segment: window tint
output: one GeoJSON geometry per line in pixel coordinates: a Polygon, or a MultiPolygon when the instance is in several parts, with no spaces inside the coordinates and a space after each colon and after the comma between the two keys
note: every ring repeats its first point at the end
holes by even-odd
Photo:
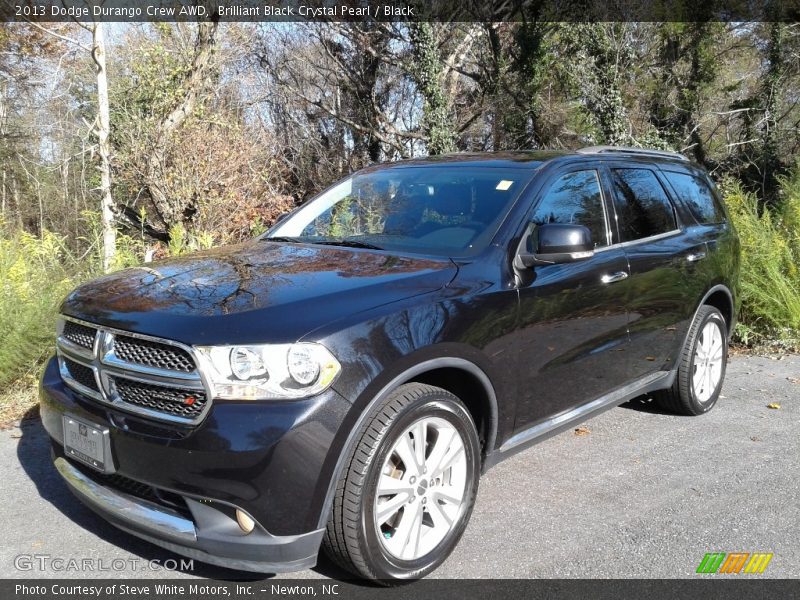
{"type": "Polygon", "coordinates": [[[334,244],[359,242],[388,250],[450,256],[474,255],[486,248],[514,203],[531,178],[533,170],[512,168],[477,168],[449,165],[374,169],[357,173],[325,191],[269,232],[269,237],[290,237],[306,243],[334,244]]]}
{"type": "Polygon", "coordinates": [[[653,172],[646,169],[616,169],[611,171],[615,195],[615,204],[621,241],[629,241],[648,237],[671,231],[678,228],[673,208],[664,190],[653,172]]]}
{"type": "Polygon", "coordinates": [[[725,222],[725,216],[721,206],[706,181],[699,177],[688,174],[672,172],[665,172],[665,176],[674,189],[678,198],[686,205],[699,223],[707,224],[725,222]]]}
{"type": "Polygon", "coordinates": [[[583,225],[589,228],[595,247],[607,245],[606,225],[601,190],[597,174],[594,170],[573,172],[564,175],[554,182],[541,201],[534,214],[532,221],[538,225],[550,223],[577,224],[583,225]]]}

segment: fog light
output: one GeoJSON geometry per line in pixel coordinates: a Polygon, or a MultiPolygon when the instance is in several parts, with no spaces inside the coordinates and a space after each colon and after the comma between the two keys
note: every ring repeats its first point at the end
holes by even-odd
{"type": "Polygon", "coordinates": [[[242,511],[237,508],[235,512],[237,522],[241,530],[246,534],[248,534],[254,530],[255,524],[254,520],[248,515],[242,511]]]}

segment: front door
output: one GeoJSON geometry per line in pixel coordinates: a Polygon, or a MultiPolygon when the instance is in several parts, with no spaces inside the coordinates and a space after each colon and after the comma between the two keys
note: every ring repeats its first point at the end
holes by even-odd
{"type": "Polygon", "coordinates": [[[519,390],[518,414],[515,425],[517,433],[546,419],[592,400],[626,383],[628,340],[627,327],[626,294],[629,271],[624,248],[612,245],[608,207],[601,188],[599,171],[583,167],[554,175],[549,185],[545,185],[528,219],[538,225],[546,223],[573,223],[588,226],[595,244],[595,253],[592,258],[572,263],[538,266],[523,274],[520,289],[520,320],[517,335],[519,390]]]}

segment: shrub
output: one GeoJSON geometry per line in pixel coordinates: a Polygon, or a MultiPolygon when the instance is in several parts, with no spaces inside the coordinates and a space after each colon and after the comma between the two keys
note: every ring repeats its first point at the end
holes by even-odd
{"type": "Polygon", "coordinates": [[[729,180],[722,185],[731,217],[740,237],[742,248],[740,287],[742,305],[737,333],[739,340],[747,344],[764,343],[771,339],[787,345],[795,345],[800,337],[800,270],[797,265],[800,260],[800,169],[793,176],[782,180],[780,200],[777,206],[770,208],[762,207],[754,194],[744,191],[738,183],[729,180]]]}
{"type": "Polygon", "coordinates": [[[46,231],[40,238],[25,232],[17,232],[12,234],[0,236],[0,389],[25,376],[37,372],[40,365],[54,351],[54,338],[57,308],[64,296],[79,280],[77,261],[68,251],[63,238],[46,231]]]}

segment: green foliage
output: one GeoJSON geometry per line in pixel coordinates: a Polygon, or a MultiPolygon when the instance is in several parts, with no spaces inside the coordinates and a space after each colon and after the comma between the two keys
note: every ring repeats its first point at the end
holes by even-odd
{"type": "Polygon", "coordinates": [[[0,389],[22,377],[36,372],[43,362],[53,351],[57,308],[66,293],[88,274],[77,269],[79,261],[69,253],[64,238],[46,230],[40,238],[24,232],[18,232],[0,236],[0,389]]]}
{"type": "Polygon", "coordinates": [[[755,194],[744,191],[740,183],[730,180],[723,185],[728,208],[742,244],[742,267],[740,281],[742,306],[737,334],[743,343],[761,343],[767,339],[775,339],[794,345],[800,337],[800,270],[797,265],[800,260],[800,168],[792,176],[781,180],[781,201],[774,209],[760,207],[755,194]]]}
{"type": "Polygon", "coordinates": [[[595,122],[600,133],[602,143],[614,145],[631,145],[630,123],[622,91],[623,78],[633,60],[631,48],[626,44],[620,44],[619,40],[624,37],[625,23],[574,23],[560,27],[560,37],[567,53],[575,58],[570,62],[574,66],[569,73],[573,89],[582,96],[585,107],[595,122]]]}
{"type": "Polygon", "coordinates": [[[443,66],[435,34],[434,23],[422,22],[410,26],[411,37],[414,48],[412,70],[425,102],[423,109],[422,126],[429,136],[427,147],[429,154],[434,155],[456,151],[455,141],[456,137],[448,110],[448,102],[440,81],[443,66]]]}
{"type": "Polygon", "coordinates": [[[170,256],[179,256],[191,252],[211,248],[214,244],[214,235],[208,231],[188,232],[182,223],[178,223],[169,228],[169,241],[167,249],[170,256]]]}

